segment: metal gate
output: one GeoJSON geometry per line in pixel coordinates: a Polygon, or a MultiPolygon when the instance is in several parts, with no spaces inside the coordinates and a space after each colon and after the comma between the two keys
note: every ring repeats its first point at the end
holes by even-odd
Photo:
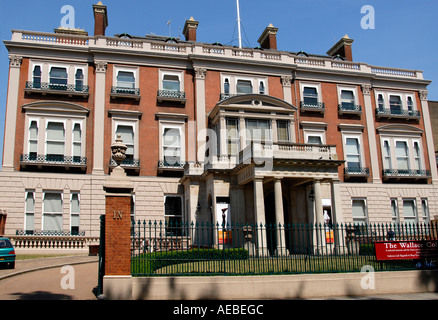
{"type": "Polygon", "coordinates": [[[105,268],[105,215],[101,215],[100,218],[100,238],[99,255],[98,286],[97,292],[97,296],[103,294],[103,280],[105,268]]]}

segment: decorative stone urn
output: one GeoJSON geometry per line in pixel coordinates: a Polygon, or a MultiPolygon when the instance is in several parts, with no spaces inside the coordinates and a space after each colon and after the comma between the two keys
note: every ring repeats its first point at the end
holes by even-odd
{"type": "Polygon", "coordinates": [[[111,146],[111,153],[112,159],[116,162],[117,166],[113,169],[110,175],[106,180],[104,187],[105,190],[109,191],[109,189],[113,190],[123,191],[133,190],[133,185],[129,177],[127,177],[125,170],[121,167],[121,163],[123,162],[126,157],[126,153],[127,147],[123,142],[120,134],[118,134],[116,140],[111,146]]]}
{"type": "Polygon", "coordinates": [[[125,159],[126,155],[127,146],[124,144],[120,134],[118,134],[116,140],[114,141],[116,142],[111,145],[112,157],[115,162],[116,162],[118,168],[120,165],[125,159]]]}

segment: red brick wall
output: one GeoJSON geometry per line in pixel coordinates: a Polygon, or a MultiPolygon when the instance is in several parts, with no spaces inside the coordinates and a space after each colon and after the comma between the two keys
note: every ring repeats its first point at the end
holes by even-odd
{"type": "Polygon", "coordinates": [[[131,219],[130,215],[131,209],[131,196],[111,196],[107,195],[106,198],[105,225],[105,275],[131,275],[130,260],[131,256],[130,247],[130,235],[131,219]],[[118,211],[122,213],[121,217],[113,212],[118,211]]]}

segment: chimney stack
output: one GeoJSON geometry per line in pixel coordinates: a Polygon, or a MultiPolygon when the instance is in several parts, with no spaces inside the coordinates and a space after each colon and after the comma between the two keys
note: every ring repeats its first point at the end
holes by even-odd
{"type": "Polygon", "coordinates": [[[277,50],[277,41],[276,37],[278,29],[279,28],[276,28],[271,24],[268,25],[258,40],[259,43],[262,49],[268,49],[277,50]]]}
{"type": "Polygon", "coordinates": [[[95,25],[94,36],[105,36],[105,31],[108,25],[108,22],[107,7],[103,5],[101,1],[99,1],[98,4],[94,5],[93,6],[95,22],[95,25]]]}
{"type": "Polygon", "coordinates": [[[348,37],[350,36],[346,35],[338,41],[332,48],[327,51],[327,54],[334,57],[338,55],[345,59],[349,61],[353,61],[352,52],[352,44],[354,40],[348,37]]]}
{"type": "Polygon", "coordinates": [[[189,20],[186,20],[183,31],[186,41],[191,41],[196,42],[197,34],[197,30],[199,22],[200,21],[196,21],[192,16],[189,20]]]}

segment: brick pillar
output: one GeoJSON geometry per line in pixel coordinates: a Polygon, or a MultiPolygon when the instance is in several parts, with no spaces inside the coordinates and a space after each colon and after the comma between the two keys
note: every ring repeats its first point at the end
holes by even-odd
{"type": "Polygon", "coordinates": [[[131,193],[133,190],[133,184],[120,164],[125,158],[126,146],[119,135],[114,143],[111,147],[112,157],[118,165],[113,170],[110,175],[106,180],[103,187],[106,192],[105,225],[105,266],[103,282],[103,293],[106,299],[132,299],[131,257],[131,242],[130,238],[131,220],[131,193]]]}
{"type": "Polygon", "coordinates": [[[131,194],[106,194],[106,200],[105,223],[105,276],[120,275],[131,275],[131,266],[130,237],[131,219],[130,215],[131,209],[131,194]]]}

